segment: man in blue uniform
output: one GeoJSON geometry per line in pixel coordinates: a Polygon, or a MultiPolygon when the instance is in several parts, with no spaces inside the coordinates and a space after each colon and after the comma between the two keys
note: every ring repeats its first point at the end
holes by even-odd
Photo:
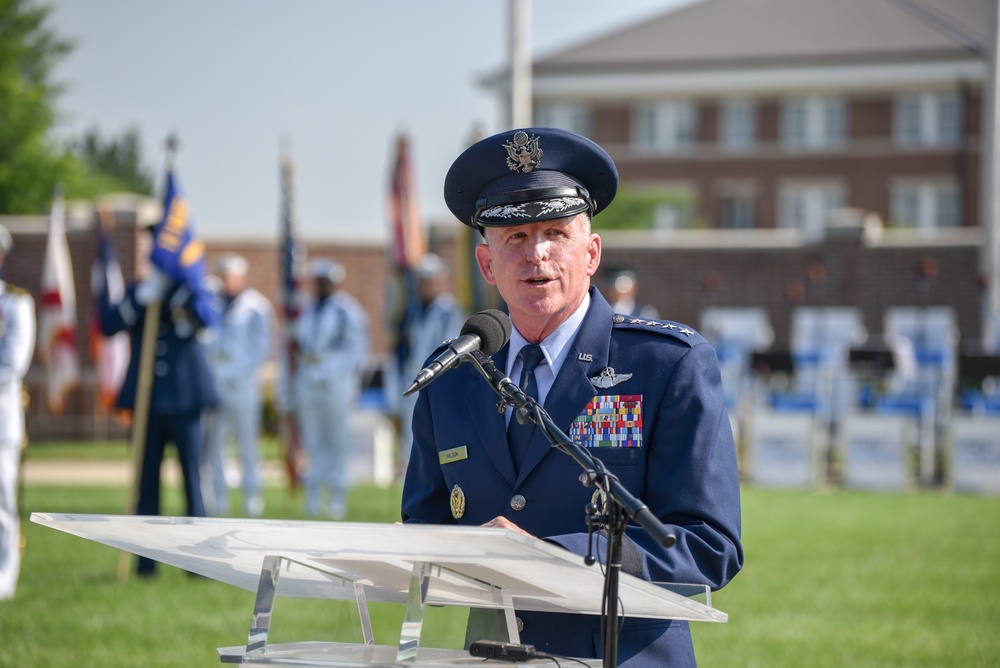
{"type": "MultiPolygon", "coordinates": [[[[102,331],[107,337],[123,330],[130,333],[132,353],[124,382],[116,403],[119,408],[134,410],[135,406],[146,309],[149,304],[159,304],[161,310],[153,367],[152,388],[136,511],[138,515],[158,515],[160,511],[160,470],[166,443],[175,443],[183,475],[188,517],[205,517],[205,511],[200,483],[199,464],[203,444],[202,410],[219,403],[209,367],[196,334],[203,328],[215,324],[218,318],[207,292],[201,289],[192,290],[187,284],[174,282],[154,268],[143,281],[127,290],[123,300],[114,305],[107,301],[107,290],[102,296],[102,331]]],[[[147,577],[155,575],[155,561],[140,556],[137,566],[138,576],[147,577]]]]}
{"type": "MultiPolygon", "coordinates": [[[[590,230],[591,217],[610,203],[617,189],[617,171],[609,156],[592,141],[561,129],[529,128],[492,136],[467,149],[454,163],[445,180],[445,200],[459,220],[482,231],[486,242],[476,248],[476,259],[487,282],[496,285],[508,305],[514,328],[509,344],[493,356],[497,366],[522,387],[531,385],[553,421],[598,457],[678,538],[675,546],[664,549],[635,524],[626,528],[623,570],[646,580],[724,586],[741,569],[740,508],[736,456],[714,351],[702,337],[682,324],[617,315],[590,282],[601,261],[601,238],[590,230]],[[630,419],[609,426],[594,421],[602,409],[627,413],[630,419]],[[522,376],[525,359],[535,372],[522,376]]],[[[582,556],[588,551],[584,509],[594,491],[579,484],[580,467],[569,457],[551,448],[537,428],[527,439],[507,430],[512,416],[496,412],[497,396],[469,364],[446,373],[420,393],[413,420],[414,443],[403,492],[402,515],[404,522],[483,525],[514,529],[554,542],[582,556]],[[465,457],[439,456],[460,447],[465,457]]],[[[692,666],[696,661],[686,622],[629,618],[625,609],[617,656],[624,666],[692,666]]],[[[599,617],[518,611],[521,641],[546,652],[579,657],[601,657],[599,617]]]]}

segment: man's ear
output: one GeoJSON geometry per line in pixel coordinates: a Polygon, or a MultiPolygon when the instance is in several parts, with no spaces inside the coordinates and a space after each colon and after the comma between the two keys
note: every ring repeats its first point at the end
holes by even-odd
{"type": "Polygon", "coordinates": [[[496,281],[495,276],[492,270],[492,255],[491,250],[487,244],[480,244],[476,246],[475,252],[477,263],[484,278],[489,285],[496,285],[496,281]]]}

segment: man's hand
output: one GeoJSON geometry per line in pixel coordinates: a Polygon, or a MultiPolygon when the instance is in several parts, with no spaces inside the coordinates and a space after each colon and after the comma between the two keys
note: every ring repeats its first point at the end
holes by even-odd
{"type": "Polygon", "coordinates": [[[525,531],[505,517],[499,516],[481,525],[484,527],[508,529],[524,535],[534,537],[529,533],[525,531]]]}
{"type": "Polygon", "coordinates": [[[156,267],[151,267],[149,275],[138,284],[135,289],[135,301],[142,305],[147,305],[153,302],[158,302],[162,300],[172,283],[170,277],[165,274],[156,267]]]}

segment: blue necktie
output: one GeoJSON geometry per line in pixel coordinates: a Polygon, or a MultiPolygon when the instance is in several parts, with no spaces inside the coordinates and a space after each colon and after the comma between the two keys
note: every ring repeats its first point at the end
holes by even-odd
{"type": "MultiPolygon", "coordinates": [[[[522,364],[522,369],[519,386],[526,395],[536,400],[538,399],[538,390],[534,370],[544,359],[543,351],[538,345],[530,344],[521,349],[519,354],[522,364]]],[[[519,471],[528,449],[535,426],[533,422],[523,425],[517,422],[516,411],[511,416],[507,434],[508,442],[515,468],[519,471]]]]}

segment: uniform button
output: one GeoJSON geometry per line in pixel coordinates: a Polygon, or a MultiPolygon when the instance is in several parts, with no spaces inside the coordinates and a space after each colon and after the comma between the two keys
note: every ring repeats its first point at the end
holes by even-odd
{"type": "Polygon", "coordinates": [[[526,500],[523,495],[517,494],[512,497],[510,501],[510,506],[513,510],[518,511],[522,510],[526,505],[526,500]]]}
{"type": "Polygon", "coordinates": [[[169,368],[167,363],[161,360],[156,363],[154,370],[155,375],[161,377],[165,376],[168,372],[169,368]]]}
{"type": "Polygon", "coordinates": [[[164,341],[158,341],[156,347],[156,354],[159,356],[163,356],[166,354],[168,347],[167,343],[164,341]]]}
{"type": "Polygon", "coordinates": [[[522,619],[518,617],[515,617],[515,622],[518,633],[519,633],[523,632],[524,628],[524,623],[522,619]]]}

